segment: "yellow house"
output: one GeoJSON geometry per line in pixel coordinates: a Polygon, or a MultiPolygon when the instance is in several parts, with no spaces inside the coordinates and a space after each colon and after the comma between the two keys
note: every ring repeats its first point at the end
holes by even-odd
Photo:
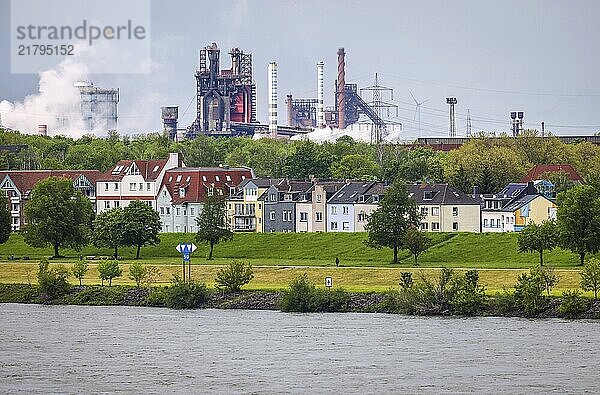
{"type": "Polygon", "coordinates": [[[514,213],[514,231],[521,231],[523,227],[531,223],[539,224],[543,221],[556,219],[556,213],[557,207],[555,203],[546,197],[540,194],[536,195],[526,195],[510,203],[507,207],[503,208],[503,211],[509,211],[514,213]]]}
{"type": "Polygon", "coordinates": [[[264,232],[263,215],[263,202],[257,199],[271,186],[278,185],[284,180],[280,179],[247,179],[239,185],[235,194],[229,196],[227,203],[227,209],[228,221],[231,229],[235,232],[256,232],[260,233],[264,232]]]}

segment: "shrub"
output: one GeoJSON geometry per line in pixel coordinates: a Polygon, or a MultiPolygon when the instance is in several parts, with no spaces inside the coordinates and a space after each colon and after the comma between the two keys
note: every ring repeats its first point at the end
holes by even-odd
{"type": "Polygon", "coordinates": [[[239,292],[242,286],[247,284],[254,278],[251,264],[246,265],[243,261],[234,260],[224,268],[219,269],[217,272],[216,283],[215,287],[226,292],[239,292]]]}
{"type": "Polygon", "coordinates": [[[73,264],[72,271],[73,276],[79,280],[79,285],[82,286],[82,281],[86,274],[88,270],[88,263],[85,261],[78,261],[73,264]]]}
{"type": "Polygon", "coordinates": [[[151,289],[146,298],[145,304],[148,306],[163,307],[165,306],[166,294],[166,289],[162,287],[155,287],[151,289]]]}
{"type": "Polygon", "coordinates": [[[585,291],[592,291],[594,294],[594,299],[597,299],[598,290],[600,290],[600,260],[594,258],[590,258],[585,264],[580,274],[581,278],[580,283],[581,288],[585,291]]]}
{"type": "Polygon", "coordinates": [[[68,280],[69,272],[62,264],[52,268],[49,268],[49,264],[47,259],[43,259],[39,264],[37,277],[41,292],[51,299],[64,295],[69,292],[70,286],[68,280]]]}
{"type": "Polygon", "coordinates": [[[536,316],[547,307],[548,301],[542,294],[547,287],[546,283],[538,267],[531,269],[529,273],[523,273],[518,276],[514,294],[516,307],[520,309],[527,316],[536,316]]]}
{"type": "Polygon", "coordinates": [[[73,304],[82,305],[95,305],[100,306],[121,305],[123,302],[123,297],[126,290],[124,287],[114,287],[109,288],[105,287],[93,286],[95,287],[87,287],[83,291],[79,292],[73,297],[72,302],[73,304]]]}
{"type": "Polygon", "coordinates": [[[478,284],[478,274],[477,270],[470,270],[465,273],[463,277],[457,280],[456,292],[453,297],[450,303],[453,309],[453,313],[469,316],[476,315],[482,311],[487,302],[487,297],[485,293],[485,287],[478,284]]]}
{"type": "Polygon", "coordinates": [[[134,281],[136,282],[136,286],[139,288],[142,280],[145,276],[146,269],[144,265],[143,266],[140,262],[136,262],[132,264],[131,264],[129,268],[129,278],[134,281]]]}
{"type": "Polygon", "coordinates": [[[105,280],[109,280],[109,286],[112,286],[112,279],[118,277],[122,277],[122,270],[116,260],[107,260],[109,261],[104,261],[98,264],[98,268],[99,276],[102,281],[102,286],[105,280]]]}
{"type": "Polygon", "coordinates": [[[317,289],[313,283],[309,280],[306,273],[292,280],[288,289],[284,294],[280,302],[280,307],[283,312],[336,312],[347,311],[350,300],[350,296],[345,290],[341,289],[329,290],[317,289]]]}
{"type": "Polygon", "coordinates": [[[585,312],[587,307],[587,301],[581,294],[580,290],[576,289],[577,290],[567,290],[562,293],[562,302],[559,308],[560,315],[566,318],[574,318],[578,317],[581,313],[585,312]]]}
{"type": "Polygon", "coordinates": [[[188,309],[200,307],[208,298],[209,292],[205,284],[201,283],[186,283],[182,281],[176,276],[174,276],[174,280],[172,285],[166,288],[164,298],[164,303],[166,307],[174,309],[188,309]]]}
{"type": "Polygon", "coordinates": [[[144,275],[142,279],[142,283],[147,287],[149,287],[158,282],[161,274],[159,268],[155,266],[145,266],[145,268],[144,275]]]}
{"type": "Polygon", "coordinates": [[[489,310],[495,314],[502,316],[514,315],[517,308],[515,297],[514,293],[509,291],[505,288],[502,293],[497,293],[488,301],[489,305],[489,310]]]}
{"type": "Polygon", "coordinates": [[[413,283],[412,274],[411,272],[401,272],[400,287],[403,289],[409,288],[411,287],[413,283]]]}

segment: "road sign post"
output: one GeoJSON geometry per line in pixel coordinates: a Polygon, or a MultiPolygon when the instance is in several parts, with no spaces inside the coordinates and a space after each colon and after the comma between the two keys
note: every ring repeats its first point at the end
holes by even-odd
{"type": "Polygon", "coordinates": [[[187,276],[188,282],[191,282],[191,254],[195,251],[197,247],[192,243],[180,243],[176,247],[177,251],[181,253],[182,255],[183,280],[185,283],[186,277],[186,262],[188,265],[188,272],[187,276]]]}
{"type": "Polygon", "coordinates": [[[325,286],[330,290],[332,286],[332,277],[329,277],[329,276],[325,278],[325,286]]]}

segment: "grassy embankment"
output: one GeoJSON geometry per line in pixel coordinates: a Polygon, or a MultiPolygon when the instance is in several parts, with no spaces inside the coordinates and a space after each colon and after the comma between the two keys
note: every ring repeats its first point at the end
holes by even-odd
{"type": "MultiPolygon", "coordinates": [[[[536,264],[538,258],[536,254],[521,254],[517,252],[516,234],[433,234],[434,245],[419,258],[420,267],[415,269],[413,259],[405,250],[400,255],[400,264],[391,265],[391,251],[387,249],[376,250],[364,246],[365,234],[320,233],[300,234],[289,233],[285,234],[236,234],[233,240],[216,246],[214,261],[206,261],[208,246],[201,245],[193,256],[193,277],[212,286],[218,266],[239,258],[254,265],[255,278],[247,287],[251,289],[284,289],[293,277],[306,272],[314,283],[321,284],[325,276],[330,275],[334,278],[334,285],[343,287],[350,291],[383,291],[392,286],[397,286],[400,271],[412,271],[416,275],[420,270],[426,275],[436,274],[439,267],[476,268],[480,271],[481,282],[494,292],[513,285],[519,273],[536,264]],[[335,268],[335,257],[339,257],[342,267],[335,268]]],[[[0,247],[0,283],[35,283],[38,259],[52,254],[51,248],[37,249],[27,246],[20,235],[12,235],[10,240],[0,247]],[[11,254],[18,258],[28,256],[30,260],[6,261],[11,254]]],[[[142,263],[160,266],[162,283],[168,283],[174,273],[181,273],[180,257],[175,247],[179,242],[192,241],[194,235],[174,234],[161,235],[161,245],[142,248],[142,263]]],[[[576,287],[580,277],[575,269],[577,255],[558,249],[544,255],[547,264],[560,268],[557,272],[562,277],[555,292],[576,287]]],[[[111,249],[99,249],[89,246],[78,252],[66,249],[61,252],[67,257],[56,261],[69,265],[81,255],[109,256],[111,249]]],[[[115,280],[114,284],[132,284],[128,277],[128,264],[132,262],[135,252],[133,248],[121,248],[124,276],[115,280]]],[[[90,269],[84,281],[88,284],[99,283],[95,262],[91,262],[90,269]]]]}

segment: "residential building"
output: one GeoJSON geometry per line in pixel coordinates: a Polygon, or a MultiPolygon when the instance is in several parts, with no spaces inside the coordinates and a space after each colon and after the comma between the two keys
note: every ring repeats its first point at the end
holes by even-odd
{"type": "Polygon", "coordinates": [[[171,169],[185,166],[182,161],[181,156],[177,153],[170,153],[168,159],[150,160],[121,160],[110,170],[97,180],[96,190],[98,203],[96,213],[100,213],[111,208],[128,206],[129,202],[135,200],[147,202],[148,205],[156,209],[156,197],[162,184],[163,179],[166,171],[171,169]]]}
{"type": "Polygon", "coordinates": [[[21,230],[25,223],[24,216],[24,208],[34,187],[40,181],[52,177],[60,177],[69,179],[73,181],[73,186],[89,198],[94,209],[96,205],[96,182],[102,175],[101,171],[93,170],[46,170],[30,171],[26,170],[24,171],[0,171],[0,187],[8,196],[11,214],[11,226],[14,231],[21,230]]]}
{"type": "Polygon", "coordinates": [[[264,231],[263,222],[263,201],[257,200],[269,187],[278,185],[284,181],[284,179],[268,179],[253,178],[244,180],[230,195],[227,200],[228,222],[231,229],[235,232],[258,232],[260,233],[264,231]]]}
{"type": "Polygon", "coordinates": [[[342,181],[320,181],[313,178],[311,187],[303,193],[299,195],[295,205],[296,215],[296,232],[326,232],[327,212],[326,205],[328,200],[341,188],[346,184],[342,181]]]}
{"type": "Polygon", "coordinates": [[[347,183],[327,201],[327,232],[349,232],[364,231],[367,215],[375,209],[379,194],[383,192],[383,182],[369,181],[371,182],[352,181],[347,183]],[[357,228],[359,213],[362,220],[357,228]],[[370,189],[374,190],[374,194],[369,194],[370,189]]]}
{"type": "Polygon", "coordinates": [[[197,225],[196,220],[202,211],[206,198],[213,195],[220,196],[224,199],[240,184],[245,180],[253,178],[253,173],[250,168],[242,167],[203,167],[199,168],[181,167],[166,170],[156,201],[156,209],[159,213],[162,225],[162,232],[168,233],[173,232],[193,233],[197,232],[197,225]]]}
{"type": "MultiPolygon", "coordinates": [[[[272,185],[258,198],[259,202],[263,202],[263,232],[296,232],[296,202],[301,196],[305,198],[307,190],[312,187],[312,183],[307,181],[297,181],[285,179],[277,185],[272,185]]],[[[308,221],[308,215],[303,213],[299,213],[303,221],[308,221]]]]}
{"type": "Polygon", "coordinates": [[[582,178],[570,164],[562,164],[560,165],[537,165],[532,168],[521,180],[522,183],[526,183],[531,182],[538,180],[545,179],[544,175],[548,173],[554,173],[561,172],[566,173],[567,177],[576,184],[579,185],[583,184],[584,182],[582,178]]]}
{"type": "Polygon", "coordinates": [[[421,230],[431,232],[472,232],[476,233],[480,232],[481,216],[480,202],[473,197],[462,192],[457,189],[446,184],[424,184],[409,184],[407,187],[411,198],[415,200],[422,216],[421,225],[421,230]]]}

